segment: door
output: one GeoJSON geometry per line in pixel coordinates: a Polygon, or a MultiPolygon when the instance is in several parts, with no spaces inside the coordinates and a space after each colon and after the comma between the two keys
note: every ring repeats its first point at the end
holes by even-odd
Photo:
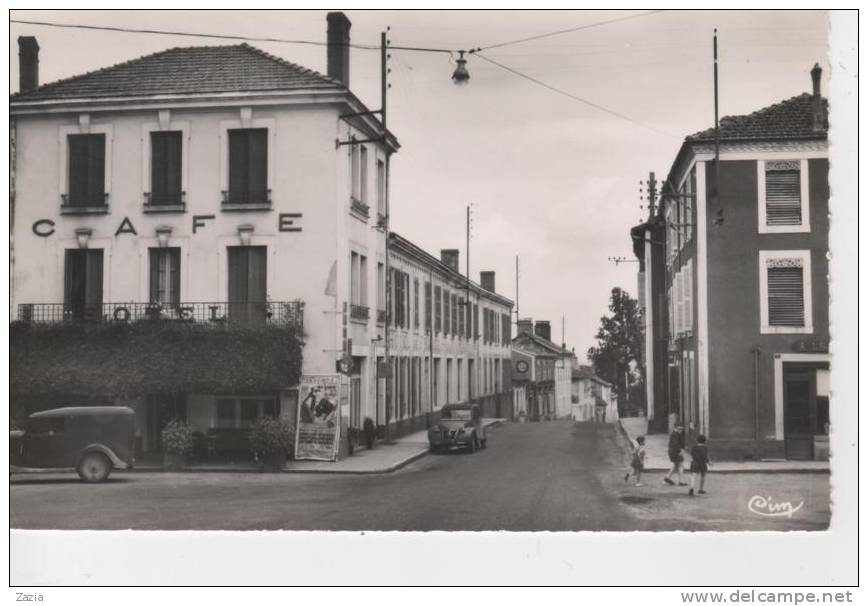
{"type": "Polygon", "coordinates": [[[23,438],[23,465],[32,468],[46,468],[61,467],[66,464],[65,459],[66,450],[65,417],[50,417],[29,420],[26,426],[26,432],[23,438]]]}
{"type": "Polygon", "coordinates": [[[787,459],[796,460],[812,460],[814,456],[813,451],[817,409],[816,396],[816,370],[785,370],[783,379],[784,385],[784,414],[785,450],[787,459]]]}
{"type": "Polygon", "coordinates": [[[228,313],[229,321],[247,324],[261,324],[265,322],[267,315],[267,285],[266,281],[267,269],[267,247],[260,246],[228,247],[228,313]]]}
{"type": "Polygon", "coordinates": [[[84,319],[97,320],[102,317],[103,289],[103,249],[67,249],[65,255],[64,311],[67,317],[80,320],[84,319]]]}

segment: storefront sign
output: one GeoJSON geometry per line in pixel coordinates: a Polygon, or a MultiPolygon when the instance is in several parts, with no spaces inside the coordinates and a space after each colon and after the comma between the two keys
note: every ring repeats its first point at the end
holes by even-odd
{"type": "Polygon", "coordinates": [[[791,348],[793,352],[806,353],[829,353],[829,341],[825,339],[803,339],[793,342],[791,348]]]}
{"type": "Polygon", "coordinates": [[[341,392],[341,376],[337,374],[324,374],[320,375],[303,375],[300,383],[298,413],[296,426],[295,459],[334,461],[338,453],[340,420],[339,416],[339,408],[341,392]]]}

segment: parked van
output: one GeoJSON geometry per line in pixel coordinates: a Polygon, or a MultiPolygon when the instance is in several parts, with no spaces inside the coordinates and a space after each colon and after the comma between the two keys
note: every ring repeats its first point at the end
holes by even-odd
{"type": "Polygon", "coordinates": [[[24,430],[10,430],[10,465],[18,467],[36,469],[74,469],[84,482],[100,482],[106,480],[113,469],[131,469],[134,463],[135,427],[135,412],[129,407],[96,406],[92,407],[65,407],[32,413],[27,419],[24,430]]]}

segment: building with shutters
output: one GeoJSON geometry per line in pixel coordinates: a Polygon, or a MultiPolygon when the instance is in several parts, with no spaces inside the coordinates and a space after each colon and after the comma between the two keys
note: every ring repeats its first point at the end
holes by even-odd
{"type": "MultiPolygon", "coordinates": [[[[495,292],[495,271],[482,271],[478,284],[460,272],[458,249],[443,249],[439,260],[395,232],[389,233],[391,295],[388,299],[391,309],[382,308],[377,314],[381,328],[388,319],[391,366],[378,376],[378,404],[375,411],[377,424],[387,424],[397,433],[423,428],[436,421],[441,407],[446,403],[477,402],[485,417],[513,418],[510,363],[512,301],[495,292]],[[387,407],[385,396],[388,381],[392,404],[387,407]]],[[[378,295],[382,305],[386,297],[378,295]]]]}
{"type": "Polygon", "coordinates": [[[565,418],[570,418],[572,413],[572,370],[574,354],[563,346],[559,346],[551,341],[551,326],[549,321],[524,318],[517,321],[517,334],[512,343],[514,351],[513,362],[516,383],[521,388],[518,392],[518,397],[524,397],[516,404],[531,420],[565,418]]]}
{"type": "Polygon", "coordinates": [[[327,76],[244,45],[174,48],[86,74],[38,86],[39,47],[34,37],[19,38],[21,90],[10,97],[12,258],[10,265],[11,320],[22,339],[43,335],[43,342],[13,340],[12,415],[64,404],[127,404],[136,410],[140,456],[161,451],[160,430],[171,417],[188,421],[207,452],[235,460],[249,458],[246,437],[249,427],[262,416],[296,417],[299,375],[342,372],[341,435],[362,427],[367,416],[394,435],[427,425],[444,403],[475,400],[489,416],[511,416],[509,359],[511,301],[494,293],[494,272],[484,272],[478,285],[459,273],[456,250],[437,259],[394,233],[388,241],[394,249],[387,264],[387,175],[390,155],[398,150],[398,141],[349,89],[349,20],[341,13],[328,14],[327,76]],[[392,363],[384,364],[388,328],[392,363]],[[294,339],[303,341],[300,356],[290,350],[294,339]],[[54,333],[69,339],[45,343],[54,333]]]}
{"type": "MultiPolygon", "coordinates": [[[[295,416],[295,386],[301,373],[336,373],[336,362],[351,354],[360,373],[372,373],[378,350],[377,288],[378,268],[385,256],[386,182],[389,156],[399,148],[396,139],[349,89],[349,20],[340,12],[328,14],[327,76],[289,62],[246,44],[175,48],[60,81],[38,85],[39,46],[33,37],[19,38],[20,90],[9,98],[13,156],[11,212],[14,247],[10,275],[11,319],[18,326],[78,326],[83,347],[101,340],[98,328],[133,331],[147,321],[166,330],[147,342],[177,338],[171,326],[212,327],[215,333],[205,341],[226,343],[227,350],[201,346],[193,356],[176,357],[171,347],[152,349],[170,360],[139,360],[131,349],[108,344],[76,358],[74,342],[62,363],[60,341],[43,360],[30,356],[25,367],[13,367],[11,413],[72,403],[127,403],[136,410],[140,452],[160,450],[159,430],[171,416],[186,419],[198,433],[218,436],[228,451],[243,451],[247,429],[259,416],[295,416]],[[303,364],[275,343],[279,356],[268,357],[271,329],[303,341],[303,364]],[[247,338],[255,330],[263,330],[258,341],[247,338]]],[[[361,423],[360,415],[373,415],[374,384],[368,394],[345,390],[344,423],[361,423]]]]}
{"type": "Polygon", "coordinates": [[[688,426],[688,439],[706,433],[718,456],[805,459],[822,458],[828,455],[829,401],[829,336],[828,245],[829,211],[827,102],[820,94],[821,68],[811,70],[812,90],[747,115],[724,117],[719,125],[719,162],[715,162],[715,133],[713,128],[686,137],[647,221],[631,230],[635,253],[641,263],[646,334],[645,360],[651,429],[666,431],[676,417],[688,426]]]}

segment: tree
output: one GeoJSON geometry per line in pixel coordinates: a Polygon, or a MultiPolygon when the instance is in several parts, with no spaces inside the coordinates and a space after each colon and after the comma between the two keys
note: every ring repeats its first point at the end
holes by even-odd
{"type": "Polygon", "coordinates": [[[588,349],[587,356],[592,364],[596,375],[613,384],[619,397],[619,414],[626,416],[636,413],[636,408],[644,408],[644,380],[641,363],[643,344],[643,337],[638,302],[619,287],[612,288],[609,306],[610,316],[601,316],[601,324],[596,336],[599,344],[588,349]]]}

